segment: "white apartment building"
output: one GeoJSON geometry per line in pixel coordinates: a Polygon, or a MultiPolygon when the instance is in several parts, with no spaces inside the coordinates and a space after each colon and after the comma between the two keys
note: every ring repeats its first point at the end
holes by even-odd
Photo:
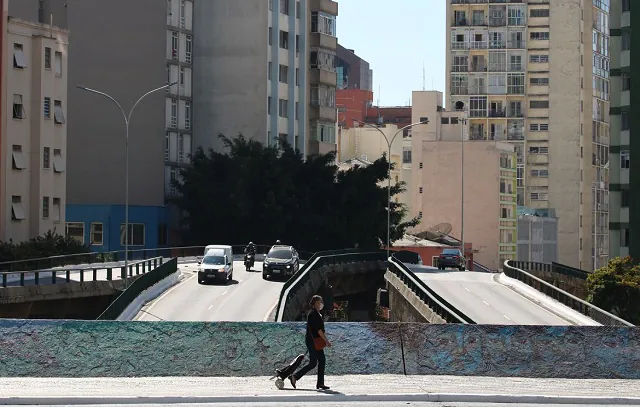
{"type": "Polygon", "coordinates": [[[608,261],[609,141],[609,0],[579,0],[514,2],[486,0],[447,0],[448,33],[447,38],[447,106],[452,107],[461,101],[469,117],[467,125],[470,139],[506,141],[515,147],[517,154],[517,204],[540,210],[553,209],[558,219],[558,262],[588,270],[602,266],[608,261]]]}
{"type": "Polygon", "coordinates": [[[3,37],[7,53],[3,57],[4,70],[3,88],[2,133],[0,140],[1,163],[0,174],[0,240],[19,242],[41,235],[52,229],[61,234],[65,232],[67,129],[66,125],[68,32],[55,27],[9,18],[3,37]]]}

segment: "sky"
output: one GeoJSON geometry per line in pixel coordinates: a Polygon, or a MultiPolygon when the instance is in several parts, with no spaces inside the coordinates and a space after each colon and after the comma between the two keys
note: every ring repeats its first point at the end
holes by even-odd
{"type": "Polygon", "coordinates": [[[441,0],[338,0],[339,14],[337,18],[337,28],[338,42],[346,48],[353,49],[358,56],[369,62],[373,75],[374,104],[378,104],[378,97],[381,106],[404,106],[410,104],[412,90],[423,90],[423,64],[425,75],[425,90],[435,89],[444,92],[445,86],[445,66],[446,2],[441,0]]]}

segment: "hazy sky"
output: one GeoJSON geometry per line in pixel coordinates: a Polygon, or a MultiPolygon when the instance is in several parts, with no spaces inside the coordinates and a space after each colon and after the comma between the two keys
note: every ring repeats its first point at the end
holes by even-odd
{"type": "Polygon", "coordinates": [[[441,0],[339,0],[339,15],[337,21],[337,33],[339,43],[346,48],[353,49],[358,56],[369,62],[373,70],[374,104],[380,99],[381,106],[408,105],[413,90],[423,90],[423,62],[425,70],[425,82],[427,91],[433,89],[444,91],[445,83],[445,36],[446,2],[441,0]]]}

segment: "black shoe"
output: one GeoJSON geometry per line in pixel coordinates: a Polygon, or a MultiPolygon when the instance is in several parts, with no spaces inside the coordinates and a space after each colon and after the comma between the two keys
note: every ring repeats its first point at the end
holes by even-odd
{"type": "Polygon", "coordinates": [[[328,390],[331,388],[328,386],[322,385],[318,385],[317,384],[316,389],[321,390],[328,390]]]}
{"type": "Polygon", "coordinates": [[[292,376],[289,376],[289,379],[293,388],[295,389],[297,388],[296,385],[297,380],[295,376],[294,375],[290,375],[292,376]]]}

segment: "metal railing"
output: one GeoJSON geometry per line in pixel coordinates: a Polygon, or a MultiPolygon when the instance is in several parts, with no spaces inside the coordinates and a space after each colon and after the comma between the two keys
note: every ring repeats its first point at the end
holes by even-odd
{"type": "Polygon", "coordinates": [[[282,322],[287,302],[292,299],[296,292],[296,288],[306,283],[310,277],[310,273],[324,266],[332,265],[371,261],[384,261],[387,254],[383,251],[363,251],[355,249],[344,249],[340,250],[335,250],[318,252],[311,256],[307,261],[283,286],[276,309],[275,321],[282,322]]]}
{"type": "Polygon", "coordinates": [[[516,261],[510,261],[513,267],[519,268],[528,271],[550,272],[568,276],[583,280],[587,278],[590,273],[586,271],[554,262],[550,263],[516,261]]]}
{"type": "Polygon", "coordinates": [[[499,271],[489,269],[489,268],[475,261],[473,261],[473,265],[474,271],[478,271],[488,273],[496,273],[499,271]]]}
{"type": "Polygon", "coordinates": [[[2,287],[5,288],[15,282],[17,286],[34,285],[52,284],[76,282],[99,281],[112,281],[114,278],[114,270],[120,270],[119,278],[132,277],[136,275],[144,274],[163,264],[165,258],[161,257],[157,257],[138,261],[129,264],[126,271],[124,266],[114,266],[101,268],[94,265],[82,267],[73,267],[58,269],[41,270],[31,271],[16,271],[10,272],[0,271],[2,282],[2,287]],[[17,281],[9,281],[10,275],[18,275],[17,281]],[[104,279],[99,277],[100,270],[105,270],[106,274],[104,279]],[[79,281],[70,279],[72,275],[79,275],[79,281]],[[25,282],[33,280],[33,284],[27,284],[25,282]],[[33,278],[25,278],[30,276],[33,275],[33,278]]]}
{"type": "Polygon", "coordinates": [[[516,279],[530,286],[561,303],[603,325],[612,326],[634,326],[634,325],[571,294],[517,267],[515,263],[524,263],[506,260],[504,263],[503,271],[508,277],[516,279]]]}
{"type": "Polygon", "coordinates": [[[461,312],[433,290],[423,281],[414,274],[405,264],[398,260],[393,255],[388,259],[389,271],[395,275],[414,292],[416,296],[420,298],[430,309],[442,318],[448,323],[476,324],[476,322],[461,312]]]}

